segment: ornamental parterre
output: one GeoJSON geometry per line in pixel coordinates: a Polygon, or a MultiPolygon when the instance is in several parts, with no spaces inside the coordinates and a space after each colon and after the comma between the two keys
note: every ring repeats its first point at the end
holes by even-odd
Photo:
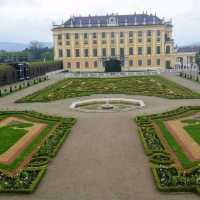
{"type": "Polygon", "coordinates": [[[0,131],[3,135],[4,139],[0,149],[0,192],[4,192],[11,193],[9,192],[20,193],[30,193],[34,191],[38,185],[45,173],[49,164],[51,159],[56,156],[56,154],[70,132],[72,127],[76,121],[74,118],[67,118],[57,117],[46,115],[39,113],[31,111],[6,111],[4,112],[0,112],[0,131]],[[16,132],[18,137],[9,137],[13,130],[16,132]]]}
{"type": "Polygon", "coordinates": [[[146,155],[149,156],[152,172],[157,186],[160,191],[169,192],[196,192],[200,195],[200,160],[199,156],[200,146],[200,136],[199,132],[200,122],[200,107],[191,107],[181,107],[175,110],[159,114],[140,116],[136,118],[136,122],[138,127],[138,132],[141,140],[143,144],[146,155]],[[174,130],[174,125],[176,127],[174,130]]]}

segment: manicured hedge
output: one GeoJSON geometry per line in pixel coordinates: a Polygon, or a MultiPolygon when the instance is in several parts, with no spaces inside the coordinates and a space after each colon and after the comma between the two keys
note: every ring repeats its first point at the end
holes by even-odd
{"type": "MultiPolygon", "coordinates": [[[[195,162],[190,161],[190,163],[182,166],[188,169],[179,169],[174,163],[169,153],[165,148],[158,136],[154,127],[154,123],[161,122],[166,120],[177,119],[182,117],[189,116],[198,112],[200,112],[200,106],[188,106],[186,107],[181,107],[175,110],[169,111],[164,113],[142,116],[137,117],[135,120],[137,124],[138,128],[138,133],[141,140],[143,144],[146,155],[150,158],[152,172],[157,186],[160,191],[171,192],[188,192],[198,192],[200,195],[200,161],[193,161],[195,162]]],[[[181,150],[178,152],[183,153],[181,150]]]]}
{"type": "MultiPolygon", "coordinates": [[[[47,63],[41,62],[34,62],[28,63],[29,65],[30,77],[31,79],[35,77],[42,76],[49,72],[63,69],[62,62],[56,62],[50,61],[52,62],[45,62],[47,63]]],[[[17,78],[17,73],[15,69],[15,68],[8,64],[0,64],[0,86],[3,86],[9,84],[15,83],[18,81],[17,78]]]]}
{"type": "Polygon", "coordinates": [[[68,118],[56,117],[43,114],[32,111],[2,111],[0,114],[0,120],[8,116],[23,116],[23,118],[32,119],[39,122],[50,122],[56,125],[54,129],[49,134],[42,146],[38,150],[32,158],[27,167],[21,172],[17,175],[13,177],[6,175],[5,171],[1,170],[1,165],[0,168],[0,192],[13,193],[30,193],[34,191],[38,185],[45,173],[48,165],[51,160],[54,157],[69,134],[73,125],[74,125],[77,119],[72,118],[68,118]]]}
{"type": "Polygon", "coordinates": [[[135,76],[137,77],[104,78],[68,78],[60,81],[43,89],[25,97],[17,101],[20,102],[45,102],[63,99],[66,98],[72,98],[76,97],[87,96],[95,94],[118,94],[135,95],[154,96],[166,98],[171,99],[177,99],[200,98],[200,93],[196,93],[186,88],[168,80],[167,80],[160,76],[135,76]]]}

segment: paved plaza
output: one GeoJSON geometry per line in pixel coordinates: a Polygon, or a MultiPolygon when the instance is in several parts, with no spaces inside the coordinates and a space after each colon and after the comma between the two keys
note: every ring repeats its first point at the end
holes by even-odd
{"type": "MultiPolygon", "coordinates": [[[[15,104],[14,101],[45,87],[48,85],[57,81],[59,77],[57,74],[57,78],[54,77],[47,81],[30,87],[8,96],[0,98],[0,110],[33,110],[48,114],[69,117],[76,117],[78,120],[72,131],[71,135],[67,139],[56,157],[49,166],[47,173],[37,189],[33,194],[27,195],[16,194],[12,195],[6,194],[0,194],[0,200],[67,200],[135,200],[196,200],[200,198],[197,195],[188,193],[171,194],[160,193],[156,188],[150,169],[150,164],[146,155],[144,154],[143,147],[139,139],[134,118],[139,115],[154,113],[158,113],[177,108],[184,105],[200,105],[200,100],[196,99],[192,100],[170,100],[156,97],[117,95],[95,95],[87,97],[68,99],[45,103],[31,103],[15,104]],[[144,109],[136,109],[128,112],[106,113],[90,113],[78,112],[69,108],[70,104],[74,101],[100,97],[121,97],[139,99],[143,100],[146,106],[144,109]]],[[[182,79],[173,75],[164,74],[163,76],[194,90],[200,92],[200,84],[190,81],[182,79]]]]}

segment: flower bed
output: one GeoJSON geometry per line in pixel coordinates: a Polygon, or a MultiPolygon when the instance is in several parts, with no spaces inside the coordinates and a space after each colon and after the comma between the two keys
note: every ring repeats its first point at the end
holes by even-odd
{"type": "MultiPolygon", "coordinates": [[[[54,124],[49,131],[45,140],[29,161],[28,165],[21,171],[15,175],[8,175],[7,170],[11,168],[8,166],[4,166],[0,165],[0,192],[14,192],[30,193],[34,191],[44,175],[48,165],[50,161],[56,154],[70,132],[72,127],[76,121],[74,118],[66,118],[50,116],[35,112],[31,111],[10,111],[4,112],[0,112],[0,120],[8,116],[20,116],[27,119],[31,119],[35,121],[50,122],[54,124]]],[[[36,149],[38,148],[36,145],[36,149]]]]}
{"type": "Polygon", "coordinates": [[[76,97],[87,96],[95,94],[121,94],[134,95],[155,96],[172,99],[200,98],[200,94],[192,91],[186,88],[175,83],[165,79],[159,76],[140,76],[136,77],[132,77],[110,78],[68,78],[58,82],[46,88],[36,92],[21,99],[16,102],[45,102],[63,99],[66,98],[72,98],[76,97]]]}
{"type": "Polygon", "coordinates": [[[136,118],[136,122],[138,126],[138,132],[141,140],[143,144],[146,155],[150,157],[151,167],[154,177],[157,186],[159,190],[168,192],[173,191],[177,191],[175,192],[181,191],[200,192],[199,187],[200,189],[200,161],[190,161],[189,165],[185,166],[178,167],[170,151],[159,137],[154,125],[158,120],[163,121],[181,118],[183,117],[192,115],[200,111],[200,107],[196,106],[196,107],[189,106],[187,107],[181,107],[175,110],[159,114],[150,115],[144,116],[140,116],[136,118]]]}

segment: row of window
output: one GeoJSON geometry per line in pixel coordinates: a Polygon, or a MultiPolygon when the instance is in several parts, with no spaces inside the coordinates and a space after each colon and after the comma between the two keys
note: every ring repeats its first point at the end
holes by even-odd
{"type": "MultiPolygon", "coordinates": [[[[86,68],[89,68],[89,63],[87,60],[84,64],[85,69],[86,68]]],[[[93,62],[93,67],[96,68],[98,67],[98,62],[96,61],[93,62]]],[[[80,62],[76,62],[75,64],[77,69],[80,69],[80,62]]],[[[72,65],[69,61],[67,64],[67,68],[69,69],[73,66],[72,65]]]]}
{"type": "MultiPolygon", "coordinates": [[[[143,38],[138,38],[137,42],[140,43],[142,43],[144,41],[143,38]]],[[[107,44],[107,40],[103,40],[105,39],[101,40],[101,44],[107,44]]],[[[133,44],[134,42],[134,40],[132,39],[130,39],[128,40],[129,44],[133,44]]],[[[84,45],[88,45],[89,44],[88,40],[84,40],[83,43],[84,45]]],[[[152,42],[152,38],[147,38],[147,43],[151,43],[152,42]]],[[[97,40],[92,40],[93,45],[95,45],[99,42],[97,40]]],[[[112,45],[116,44],[116,40],[112,39],[111,40],[111,44],[114,44],[112,45]]],[[[66,45],[68,46],[71,45],[71,41],[66,41],[66,45]]],[[[121,39],[119,40],[120,44],[124,44],[124,39],[121,39]]],[[[78,41],[74,41],[75,46],[76,45],[80,45],[80,42],[78,41]]],[[[62,45],[62,41],[58,41],[58,45],[62,45]]],[[[161,40],[160,38],[157,38],[157,39],[158,44],[161,40]]]]}
{"type": "MultiPolygon", "coordinates": [[[[65,35],[65,39],[69,40],[70,39],[73,37],[76,39],[79,39],[80,35],[80,33],[66,33],[65,35]]],[[[106,38],[107,34],[110,34],[111,38],[114,38],[116,36],[116,32],[109,32],[111,33],[105,32],[101,32],[101,38],[106,38]]],[[[137,34],[138,37],[144,37],[142,36],[146,33],[144,31],[138,31],[137,34]]],[[[146,32],[147,37],[151,37],[153,31],[149,30],[146,32]]],[[[88,39],[89,35],[89,33],[83,33],[83,37],[84,39],[88,39]]],[[[134,36],[134,32],[133,31],[129,31],[128,34],[130,38],[134,36]]],[[[93,32],[92,35],[93,39],[96,39],[98,34],[99,33],[93,32]]],[[[158,30],[157,29],[156,34],[159,38],[161,34],[161,32],[162,31],[158,30]]],[[[125,33],[126,32],[119,32],[119,34],[121,38],[124,37],[125,33]]],[[[61,40],[62,38],[62,34],[58,34],[58,39],[61,40]]]]}
{"type": "MultiPolygon", "coordinates": [[[[133,60],[129,60],[129,67],[133,67],[134,66],[134,62],[133,60]]],[[[98,62],[96,61],[94,61],[92,65],[92,67],[97,68],[98,66],[98,62]]],[[[90,66],[88,61],[86,61],[85,63],[84,61],[84,66],[85,68],[89,68],[90,66]]],[[[80,62],[76,62],[75,65],[76,68],[79,69],[80,69],[80,62]]],[[[151,59],[147,59],[147,65],[150,66],[152,64],[151,59]]],[[[142,60],[138,60],[138,66],[142,66],[143,65],[143,61],[142,60]]],[[[71,62],[67,62],[67,67],[69,70],[72,66],[71,62]]],[[[160,66],[160,59],[157,59],[157,66],[160,66]]]]}
{"type": "MultiPolygon", "coordinates": [[[[134,61],[133,60],[129,60],[129,64],[130,68],[132,66],[134,66],[134,61]]],[[[151,59],[147,59],[147,65],[150,66],[152,64],[151,59]]],[[[143,61],[142,60],[138,60],[138,66],[142,66],[143,65],[143,61]]],[[[160,66],[160,59],[157,59],[156,62],[157,66],[160,66]]]]}
{"type": "MultiPolygon", "coordinates": [[[[137,55],[142,55],[144,54],[143,49],[143,47],[138,47],[137,50],[137,55]]],[[[97,48],[93,48],[92,52],[92,56],[95,57],[99,56],[98,55],[98,50],[97,48]]],[[[107,50],[106,48],[102,48],[101,51],[101,55],[104,57],[108,56],[107,55],[107,50]]],[[[71,57],[72,57],[71,49],[67,49],[66,52],[66,57],[70,58],[71,57]]],[[[84,49],[83,53],[84,57],[89,57],[89,49],[84,49]]],[[[152,53],[152,47],[147,47],[146,52],[147,55],[151,55],[152,53]]],[[[111,56],[116,56],[116,48],[111,48],[110,52],[111,54],[111,56]]],[[[80,49],[75,49],[75,53],[74,51],[75,57],[80,57],[80,49]]],[[[129,54],[130,56],[134,55],[134,48],[130,47],[129,50],[129,54]]],[[[124,57],[124,48],[119,48],[120,52],[119,52],[121,57],[124,57]]],[[[156,50],[156,54],[160,54],[161,53],[161,49],[160,46],[157,46],[156,50]]],[[[63,53],[62,49],[59,49],[59,57],[63,57],[63,53]]],[[[170,52],[170,46],[166,46],[166,53],[169,54],[170,52]]]]}

